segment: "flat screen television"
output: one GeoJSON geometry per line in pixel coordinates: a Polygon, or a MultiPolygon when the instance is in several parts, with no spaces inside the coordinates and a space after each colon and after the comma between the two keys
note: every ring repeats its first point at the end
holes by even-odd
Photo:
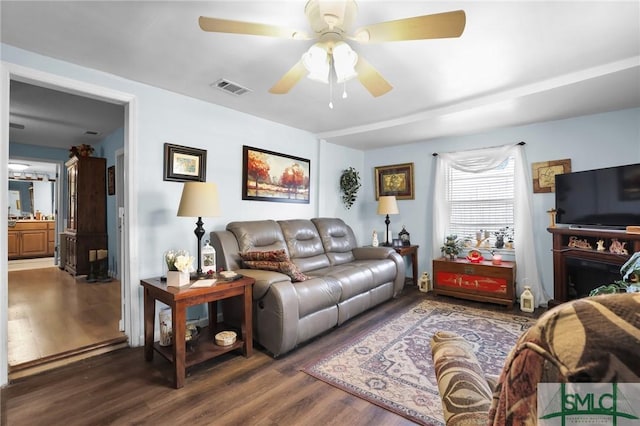
{"type": "Polygon", "coordinates": [[[640,163],[613,167],[555,175],[556,223],[586,228],[622,229],[630,225],[640,226],[640,163]]]}

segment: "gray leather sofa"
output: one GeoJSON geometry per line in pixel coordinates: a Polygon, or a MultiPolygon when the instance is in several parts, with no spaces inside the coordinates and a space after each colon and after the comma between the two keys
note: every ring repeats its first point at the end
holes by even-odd
{"type": "MultiPolygon", "coordinates": [[[[390,247],[359,247],[352,229],[342,219],[332,218],[307,219],[275,221],[270,220],[235,222],[228,223],[225,231],[215,231],[211,233],[212,244],[216,250],[218,266],[254,278],[253,298],[254,339],[275,357],[292,350],[298,345],[339,325],[358,314],[399,294],[404,285],[405,275],[404,260],[390,247]],[[272,265],[287,265],[285,273],[271,270],[246,268],[248,262],[242,258],[257,253],[278,257],[283,251],[289,262],[264,262],[273,270],[272,265]],[[292,267],[299,270],[304,280],[296,281],[297,275],[288,274],[292,267]]],[[[224,309],[225,321],[233,321],[233,309],[224,309]]],[[[259,261],[252,264],[253,268],[261,267],[259,261]]]]}

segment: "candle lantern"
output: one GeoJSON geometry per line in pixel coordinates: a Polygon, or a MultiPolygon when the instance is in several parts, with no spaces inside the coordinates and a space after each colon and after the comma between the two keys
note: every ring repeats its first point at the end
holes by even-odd
{"type": "Polygon", "coordinates": [[[202,273],[212,276],[216,274],[216,252],[214,248],[210,245],[208,240],[207,240],[201,251],[202,261],[202,273]]]}
{"type": "Polygon", "coordinates": [[[411,245],[410,240],[410,234],[406,229],[404,225],[403,226],[401,231],[400,231],[398,236],[402,243],[402,245],[407,246],[411,245]]]}

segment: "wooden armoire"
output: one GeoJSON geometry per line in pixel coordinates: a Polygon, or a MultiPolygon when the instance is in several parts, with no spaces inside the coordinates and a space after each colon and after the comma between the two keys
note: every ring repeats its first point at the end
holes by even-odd
{"type": "Polygon", "coordinates": [[[106,158],[82,157],[72,157],[66,164],[67,177],[67,216],[65,230],[63,236],[65,241],[60,245],[66,249],[61,258],[65,261],[64,269],[73,275],[86,275],[89,271],[89,250],[107,250],[106,199],[106,158]]]}

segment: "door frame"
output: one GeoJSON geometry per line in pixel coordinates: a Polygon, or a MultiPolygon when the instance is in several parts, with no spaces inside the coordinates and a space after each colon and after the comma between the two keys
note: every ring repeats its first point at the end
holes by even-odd
{"type": "MultiPolygon", "coordinates": [[[[137,201],[135,195],[136,182],[137,110],[137,98],[131,94],[2,61],[0,65],[0,165],[0,181],[8,182],[9,132],[10,81],[14,80],[124,106],[124,206],[126,219],[123,234],[123,256],[126,261],[122,266],[122,298],[125,311],[124,331],[129,341],[130,346],[141,346],[141,321],[134,318],[141,318],[140,299],[138,288],[139,279],[138,274],[137,201]]],[[[7,268],[2,268],[0,275],[0,388],[8,383],[8,277],[7,268]]],[[[7,197],[0,197],[0,210],[4,219],[0,219],[0,261],[8,262],[7,240],[8,236],[7,197]]]]}

